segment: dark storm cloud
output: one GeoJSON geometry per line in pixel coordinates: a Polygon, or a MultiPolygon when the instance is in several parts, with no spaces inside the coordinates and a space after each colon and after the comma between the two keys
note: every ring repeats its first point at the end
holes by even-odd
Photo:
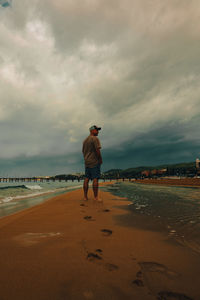
{"type": "Polygon", "coordinates": [[[176,163],[185,161],[186,162],[194,161],[196,158],[196,154],[199,153],[200,145],[200,141],[194,137],[186,139],[183,133],[183,129],[187,129],[186,127],[182,128],[181,124],[166,124],[165,126],[161,126],[158,130],[149,130],[149,132],[141,135],[136,138],[131,139],[127,142],[121,148],[116,147],[114,152],[110,149],[104,151],[104,156],[105,160],[103,168],[105,170],[113,168],[123,168],[121,169],[129,168],[135,166],[146,166],[163,165],[167,163],[176,163]]]}
{"type": "Polygon", "coordinates": [[[68,157],[60,155],[58,156],[33,156],[28,158],[24,156],[16,158],[10,159],[0,159],[1,170],[0,171],[0,177],[5,177],[9,176],[12,177],[16,177],[31,176],[29,177],[38,176],[52,175],[65,174],[69,174],[72,172],[76,173],[83,172],[83,167],[79,167],[82,163],[82,157],[78,154],[79,155],[73,154],[69,154],[68,157]]]}
{"type": "MultiPolygon", "coordinates": [[[[200,32],[199,18],[200,6],[197,1],[178,0],[174,1],[146,0],[104,1],[92,0],[76,1],[30,0],[12,1],[12,7],[0,10],[1,21],[0,34],[0,125],[1,158],[10,158],[25,157],[36,167],[37,158],[47,156],[57,157],[65,155],[74,165],[70,168],[80,168],[81,143],[88,134],[88,129],[92,124],[102,125],[101,140],[105,157],[104,169],[112,165],[135,165],[166,161],[192,160],[199,155],[198,140],[200,108],[199,104],[200,94],[199,80],[200,74],[199,60],[200,32]],[[78,159],[71,159],[72,152],[78,159]]],[[[48,163],[46,159],[46,170],[50,171],[48,163]]]]}

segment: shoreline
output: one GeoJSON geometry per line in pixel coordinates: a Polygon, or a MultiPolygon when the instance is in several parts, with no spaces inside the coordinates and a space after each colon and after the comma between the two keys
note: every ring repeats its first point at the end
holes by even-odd
{"type": "Polygon", "coordinates": [[[188,179],[142,179],[138,179],[134,181],[131,181],[131,183],[149,184],[157,185],[168,186],[185,187],[200,188],[200,179],[192,179],[186,178],[188,179]]]}
{"type": "MultiPolygon", "coordinates": [[[[61,188],[58,190],[48,191],[38,194],[33,194],[30,198],[30,195],[25,195],[22,197],[16,196],[16,198],[4,203],[5,205],[8,203],[17,203],[17,205],[22,205],[23,208],[19,208],[18,210],[18,206],[12,208],[13,210],[14,211],[5,215],[0,215],[0,220],[8,216],[18,213],[22,211],[27,210],[33,207],[41,204],[59,195],[63,194],[68,193],[72,190],[81,189],[81,187],[71,186],[69,187],[61,188]],[[41,201],[41,202],[33,204],[27,207],[27,206],[21,204],[20,201],[26,200],[29,201],[34,201],[35,198],[36,202],[40,197],[41,201]]],[[[99,183],[99,187],[100,186],[112,184],[116,181],[111,181],[113,182],[105,182],[99,183]]]]}
{"type": "Polygon", "coordinates": [[[0,219],[0,241],[1,253],[0,260],[1,268],[0,279],[1,283],[0,298],[7,300],[16,299],[46,300],[77,299],[129,299],[146,300],[165,299],[166,295],[189,297],[184,299],[200,299],[198,280],[200,263],[200,257],[190,251],[185,247],[170,243],[166,240],[166,236],[160,233],[140,229],[118,223],[115,217],[129,214],[129,210],[124,210],[124,206],[129,204],[129,201],[113,195],[100,189],[99,193],[104,202],[99,204],[93,201],[92,189],[89,189],[89,201],[82,202],[82,190],[78,189],[55,197],[31,208],[0,219]]]}

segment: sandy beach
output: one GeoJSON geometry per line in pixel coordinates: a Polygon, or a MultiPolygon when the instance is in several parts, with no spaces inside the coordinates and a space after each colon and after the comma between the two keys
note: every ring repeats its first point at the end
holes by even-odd
{"type": "Polygon", "coordinates": [[[81,299],[126,299],[145,300],[158,299],[162,300],[169,299],[187,300],[192,299],[200,299],[199,277],[200,273],[200,257],[187,248],[171,242],[164,234],[147,230],[143,230],[117,222],[119,216],[129,215],[130,211],[124,209],[129,203],[126,199],[122,199],[107,192],[99,191],[104,203],[94,203],[91,188],[89,192],[89,201],[83,202],[81,189],[53,198],[41,204],[15,214],[0,219],[0,247],[1,251],[0,260],[1,271],[0,276],[0,299],[6,300],[17,299],[24,300],[29,299],[34,300],[81,299]]]}

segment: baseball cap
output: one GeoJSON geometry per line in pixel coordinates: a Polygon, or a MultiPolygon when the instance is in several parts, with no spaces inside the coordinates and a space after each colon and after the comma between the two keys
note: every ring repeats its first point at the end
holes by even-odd
{"type": "Polygon", "coordinates": [[[101,130],[101,127],[96,127],[98,126],[94,125],[89,128],[90,131],[96,129],[97,130],[101,130]]]}

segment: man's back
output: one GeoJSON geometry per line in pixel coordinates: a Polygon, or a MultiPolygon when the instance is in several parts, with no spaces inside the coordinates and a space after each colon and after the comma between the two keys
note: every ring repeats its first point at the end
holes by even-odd
{"type": "Polygon", "coordinates": [[[97,136],[94,136],[90,135],[84,140],[83,145],[82,151],[84,156],[85,164],[86,167],[92,168],[98,164],[99,163],[99,159],[97,153],[97,149],[100,149],[101,147],[100,141],[99,140],[97,136]]]}

